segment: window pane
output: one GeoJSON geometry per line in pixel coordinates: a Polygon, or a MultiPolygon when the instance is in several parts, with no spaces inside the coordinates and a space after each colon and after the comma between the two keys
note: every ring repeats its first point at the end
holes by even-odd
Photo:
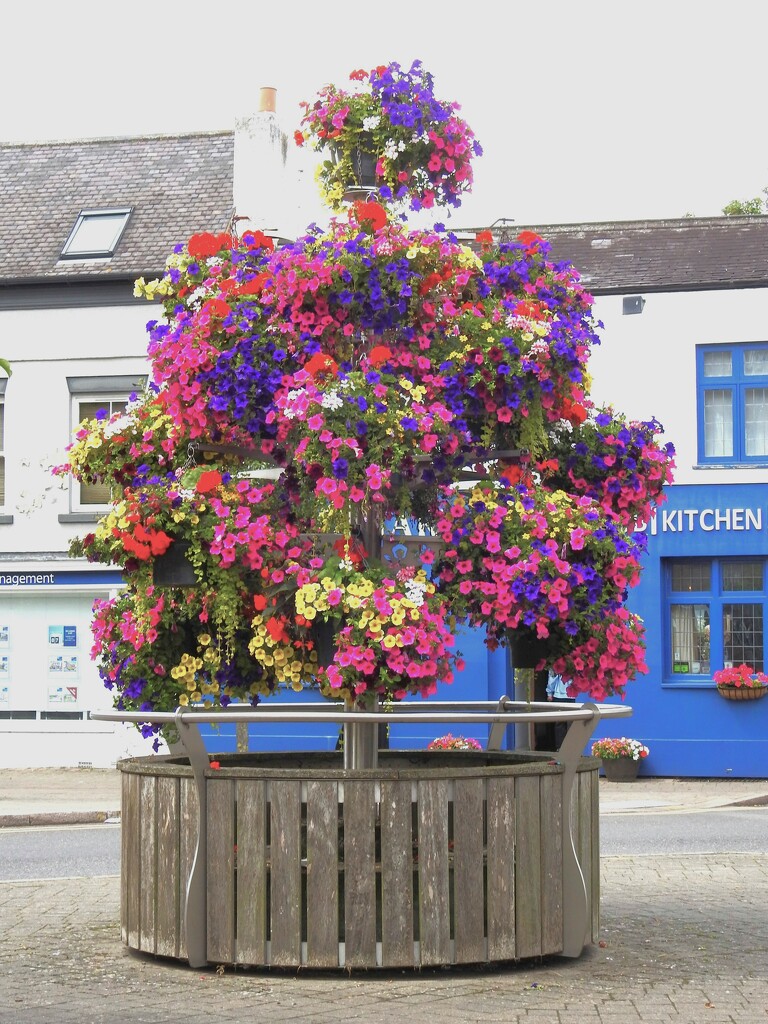
{"type": "Polygon", "coordinates": [[[704,413],[705,457],[733,457],[733,424],[732,393],[731,389],[707,390],[704,395],[704,413]]]}
{"type": "Polygon", "coordinates": [[[99,418],[108,418],[112,411],[113,403],[108,400],[102,400],[100,401],[83,401],[78,403],[78,422],[99,418]]]}
{"type": "Polygon", "coordinates": [[[722,586],[724,591],[744,591],[761,592],[763,588],[763,561],[728,562],[724,561],[722,565],[722,586]]]}
{"type": "Polygon", "coordinates": [[[710,649],[710,629],[709,606],[704,604],[673,605],[671,607],[671,630],[673,661],[672,669],[675,675],[709,673],[710,649]]]}
{"type": "Polygon", "coordinates": [[[738,665],[745,663],[757,671],[763,671],[763,613],[762,606],[757,604],[724,604],[723,611],[724,665],[738,665]]]}
{"type": "Polygon", "coordinates": [[[671,588],[673,592],[707,591],[711,590],[711,562],[704,560],[689,559],[672,562],[671,581],[671,588]]]}
{"type": "Polygon", "coordinates": [[[744,351],[744,376],[768,375],[768,349],[755,349],[744,351]]]}
{"type": "Polygon", "coordinates": [[[0,402],[0,451],[4,451],[4,405],[0,402]]]}
{"type": "Polygon", "coordinates": [[[65,249],[65,254],[69,256],[77,254],[89,254],[93,253],[111,255],[117,240],[127,220],[128,214],[123,213],[99,215],[84,214],[81,219],[74,235],[65,249]]]}
{"type": "Polygon", "coordinates": [[[109,486],[105,484],[94,484],[80,483],[80,502],[84,505],[105,505],[111,503],[111,491],[109,486]]]}
{"type": "Polygon", "coordinates": [[[768,389],[747,388],[745,392],[745,455],[750,456],[764,456],[768,454],[768,389]]]}
{"type": "Polygon", "coordinates": [[[709,351],[704,353],[704,357],[703,364],[705,377],[723,377],[732,375],[732,357],[731,352],[727,350],[721,351],[709,351]]]}
{"type": "Polygon", "coordinates": [[[5,502],[5,458],[0,455],[0,506],[4,506],[5,502]]]}

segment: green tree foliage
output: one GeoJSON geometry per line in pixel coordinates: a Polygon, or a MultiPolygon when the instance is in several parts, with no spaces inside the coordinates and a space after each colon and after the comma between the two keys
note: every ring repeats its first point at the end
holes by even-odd
{"type": "Polygon", "coordinates": [[[733,200],[722,208],[722,213],[726,216],[756,216],[768,213],[768,188],[762,189],[764,198],[758,197],[745,200],[733,200]]]}

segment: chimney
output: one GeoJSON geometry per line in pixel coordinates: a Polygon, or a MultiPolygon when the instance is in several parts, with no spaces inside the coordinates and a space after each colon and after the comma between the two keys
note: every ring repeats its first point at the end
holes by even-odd
{"type": "Polygon", "coordinates": [[[258,112],[235,119],[233,196],[236,216],[235,228],[239,235],[250,228],[274,235],[279,235],[283,219],[282,211],[288,198],[286,176],[287,138],[279,126],[276,111],[276,88],[264,87],[260,89],[258,112]]]}

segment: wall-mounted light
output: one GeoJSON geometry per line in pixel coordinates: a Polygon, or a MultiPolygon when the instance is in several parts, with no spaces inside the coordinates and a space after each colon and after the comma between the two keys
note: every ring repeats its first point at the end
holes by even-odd
{"type": "Polygon", "coordinates": [[[639,314],[642,313],[646,300],[641,296],[625,296],[623,299],[623,315],[639,314]]]}

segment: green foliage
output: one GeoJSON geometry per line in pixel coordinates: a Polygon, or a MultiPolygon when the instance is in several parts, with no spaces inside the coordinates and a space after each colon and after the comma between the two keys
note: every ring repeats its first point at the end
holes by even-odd
{"type": "Polygon", "coordinates": [[[723,207],[722,212],[725,216],[758,216],[768,212],[768,188],[763,188],[763,194],[766,198],[757,197],[746,200],[733,200],[723,207]]]}

